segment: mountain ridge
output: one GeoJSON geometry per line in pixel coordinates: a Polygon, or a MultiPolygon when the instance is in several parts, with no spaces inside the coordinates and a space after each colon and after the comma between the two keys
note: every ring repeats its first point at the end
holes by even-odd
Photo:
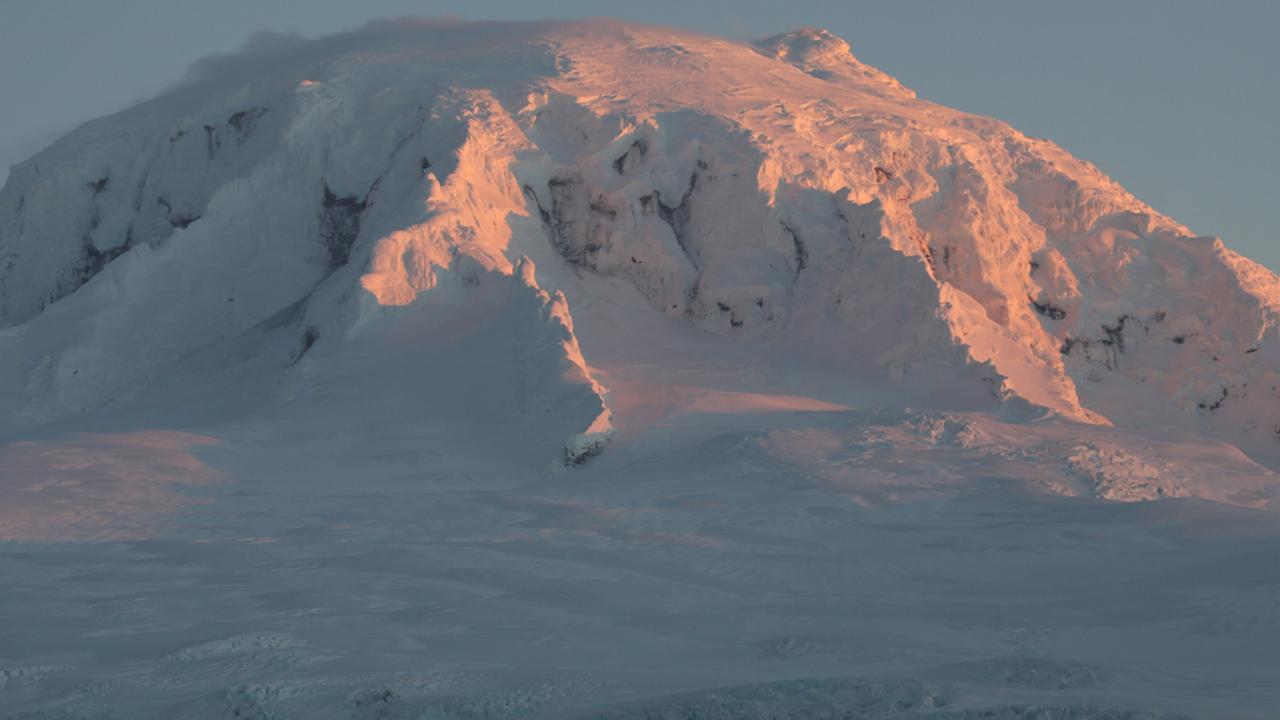
{"type": "Polygon", "coordinates": [[[376,718],[776,717],[1272,719],[1275,707],[1280,583],[1277,280],[1268,270],[1154,212],[1091,166],[1003,124],[925,102],[858,60],[842,39],[808,28],[750,44],[614,21],[473,24],[409,19],[317,40],[259,37],[248,51],[199,63],[181,88],[118,115],[92,122],[19,167],[0,193],[0,409],[0,705],[21,717],[376,718]]]}
{"type": "MultiPolygon", "coordinates": [[[[857,355],[888,378],[904,377],[932,358],[1010,398],[1083,423],[1165,422],[1227,438],[1243,432],[1265,451],[1280,425],[1268,387],[1279,383],[1274,323],[1280,288],[1274,274],[1156,213],[1090,165],[999,122],[930,104],[855,58],[845,40],[810,27],[747,44],[614,21],[488,23],[400,20],[318,40],[260,40],[253,51],[203,62],[183,86],[136,109],[89,124],[17,168],[0,197],[5,263],[0,269],[0,320],[14,328],[40,326],[44,310],[110,281],[102,297],[129,296],[123,268],[151,262],[189,264],[171,249],[177,237],[231,270],[237,263],[263,298],[230,308],[239,281],[229,276],[211,283],[192,266],[183,283],[209,296],[166,310],[171,325],[220,328],[160,338],[161,349],[91,381],[138,386],[158,365],[245,330],[286,307],[334,293],[379,305],[413,303],[461,255],[508,274],[521,254],[535,257],[555,288],[582,272],[620,279],[636,287],[657,311],[710,332],[769,336],[822,356],[857,355]],[[228,234],[241,236],[242,249],[211,249],[228,234]],[[293,286],[268,279],[292,274],[293,286]],[[1200,292],[1191,273],[1213,287],[1200,292]]],[[[73,386],[89,384],[66,358],[81,354],[117,355],[108,336],[105,350],[63,338],[34,353],[3,347],[13,397],[45,418],[86,410],[73,386]]]]}

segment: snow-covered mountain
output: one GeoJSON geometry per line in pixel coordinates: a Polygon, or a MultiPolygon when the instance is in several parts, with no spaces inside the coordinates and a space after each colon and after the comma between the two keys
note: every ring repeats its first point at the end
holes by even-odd
{"type": "MultiPolygon", "coordinates": [[[[109,478],[138,502],[40,524],[0,510],[0,539],[53,540],[140,536],[101,528],[137,522],[138,503],[173,509],[112,450],[126,436],[83,444],[68,433],[146,428],[203,435],[145,436],[169,466],[196,467],[173,448],[223,442],[234,478],[316,475],[320,488],[419,479],[429,466],[453,468],[444,485],[472,489],[520,476],[551,484],[613,478],[782,473],[870,506],[952,497],[952,486],[997,488],[1009,481],[1044,495],[1139,501],[1186,496],[1263,510],[1274,505],[1280,453],[1280,279],[1259,265],[1155,212],[1089,164],[1001,122],[936,106],[854,57],[847,43],[824,30],[800,29],[751,44],[614,21],[485,23],[401,20],[319,40],[262,39],[242,53],[202,61],[180,86],[131,110],[89,123],[14,169],[0,196],[0,433],[0,459],[31,472],[77,473],[110,464],[109,478]],[[732,452],[714,443],[711,430],[733,434],[732,452]]],[[[722,543],[671,520],[628,530],[625,512],[609,530],[576,500],[555,501],[574,531],[613,542],[722,543]]],[[[858,696],[922,704],[935,691],[897,684],[858,696]]],[[[726,669],[707,684],[795,676],[726,669]]],[[[456,540],[471,532],[442,517],[426,524],[456,540]]],[[[819,655],[793,635],[776,652],[819,655]]],[[[805,534],[788,525],[787,540],[803,546],[805,534]]]]}
{"type": "MultiPolygon", "coordinates": [[[[911,385],[926,379],[968,397],[970,387],[1089,423],[1164,424],[1269,447],[1280,430],[1276,317],[1280,282],[1267,270],[1156,213],[1086,163],[1000,123],[923,102],[890,77],[855,60],[845,42],[822,30],[798,30],[748,45],[608,22],[530,25],[398,22],[312,43],[289,43],[203,64],[183,86],[142,106],[87,125],[17,168],[0,199],[0,321],[10,328],[1,347],[6,390],[28,418],[47,419],[95,408],[145,384],[165,365],[273,322],[295,347],[278,363],[284,375],[394,319],[398,308],[446,303],[444,275],[511,274],[522,256],[535,257],[555,289],[581,274],[624,282],[671,320],[714,333],[766,340],[834,370],[911,385]]],[[[561,299],[553,312],[571,327],[561,299]]]]}

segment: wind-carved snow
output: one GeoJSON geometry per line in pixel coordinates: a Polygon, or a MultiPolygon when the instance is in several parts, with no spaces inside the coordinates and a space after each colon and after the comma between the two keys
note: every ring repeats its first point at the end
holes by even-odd
{"type": "Polygon", "coordinates": [[[348,710],[357,717],[606,717],[880,713],[884,717],[1165,717],[1208,687],[1205,711],[1275,706],[1266,674],[1274,667],[1273,519],[1280,461],[1280,284],[1270,271],[1156,213],[1088,164],[1000,123],[927,103],[820,28],[784,33],[750,45],[614,21],[476,24],[403,20],[315,41],[260,39],[245,53],[203,61],[178,89],[121,114],[90,123],[14,169],[0,199],[0,477],[8,497],[0,531],[23,551],[0,556],[15,589],[2,595],[5,641],[34,650],[0,671],[19,710],[91,717],[134,707],[242,717],[305,717],[348,710]],[[71,653],[87,632],[159,638],[121,656],[71,653]],[[25,542],[145,539],[75,557],[25,542]]]}
{"type": "MultiPolygon", "coordinates": [[[[460,252],[504,273],[535,243],[549,243],[571,268],[627,280],[664,313],[712,332],[762,335],[824,353],[833,333],[853,346],[836,351],[900,379],[950,365],[958,383],[986,382],[996,399],[1023,401],[1084,422],[1147,422],[1153,417],[1266,448],[1280,425],[1275,408],[1275,276],[1155,213],[1086,164],[1002,124],[925,103],[884,74],[856,61],[845,42],[820,29],[778,35],[751,47],[630,25],[539,26],[510,56],[525,63],[518,73],[493,58],[468,70],[471,90],[449,89],[456,70],[402,27],[384,53],[402,52],[403,76],[388,80],[385,62],[334,49],[336,64],[325,70],[303,55],[227,97],[192,100],[191,88],[87,127],[17,169],[3,197],[6,263],[0,270],[4,322],[40,327],[39,310],[88,284],[80,295],[97,297],[96,336],[122,336],[107,323],[137,317],[131,299],[153,308],[181,287],[188,296],[155,329],[159,347],[110,374],[94,372],[92,403],[198,346],[237,335],[287,307],[354,279],[382,303],[406,303],[431,286],[433,271],[460,252]],[[158,272],[182,279],[148,294],[137,279],[158,272]],[[205,254],[199,275],[160,269],[205,254]]],[[[41,377],[37,394],[61,399],[38,418],[80,408],[69,358],[104,351],[92,341],[55,341],[7,374],[41,377]]],[[[467,58],[492,40],[476,37],[467,58]]]]}
{"type": "Polygon", "coordinates": [[[1092,445],[1083,445],[1075,448],[1068,459],[1068,465],[1072,471],[1085,476],[1093,483],[1094,491],[1099,497],[1130,502],[1184,496],[1186,492],[1164,478],[1159,469],[1123,449],[1115,448],[1102,448],[1092,445]]]}
{"type": "MultiPolygon", "coordinates": [[[[105,264],[82,290],[16,330],[3,358],[12,390],[29,421],[46,421],[91,408],[145,388],[149,378],[203,346],[225,342],[287,317],[285,328],[299,338],[288,366],[313,353],[312,346],[339,338],[350,343],[378,312],[349,287],[354,277],[376,306],[405,306],[435,286],[437,273],[454,268],[462,257],[486,270],[511,275],[514,266],[505,253],[510,232],[506,215],[524,212],[524,199],[509,169],[520,133],[486,93],[449,93],[432,111],[418,111],[410,117],[418,126],[392,129],[397,135],[387,160],[365,161],[363,176],[344,178],[334,169],[300,182],[291,167],[308,167],[312,154],[335,143],[333,118],[348,110],[321,86],[292,89],[297,117],[276,145],[284,155],[279,161],[262,160],[246,179],[215,189],[200,223],[190,224],[179,234],[105,264]],[[448,158],[452,149],[452,170],[443,185],[421,164],[424,157],[448,158]],[[281,197],[282,202],[256,203],[266,187],[283,182],[308,189],[281,197]],[[150,321],[145,342],[138,342],[136,320],[144,312],[150,321]],[[453,148],[434,145],[440,136],[463,143],[453,148]],[[406,227],[404,217],[424,220],[406,227]],[[433,123],[430,113],[449,117],[433,123]]],[[[600,407],[565,435],[562,460],[573,466],[600,451],[609,436],[608,414],[574,337],[564,296],[549,296],[538,288],[529,264],[523,299],[545,317],[510,310],[548,333],[548,338],[528,341],[563,357],[565,382],[593,393],[600,407]]],[[[233,139],[264,130],[248,118],[231,123],[233,139]]],[[[241,146],[221,141],[210,145],[215,156],[241,146]]],[[[556,381],[552,375],[529,385],[556,381]]]]}

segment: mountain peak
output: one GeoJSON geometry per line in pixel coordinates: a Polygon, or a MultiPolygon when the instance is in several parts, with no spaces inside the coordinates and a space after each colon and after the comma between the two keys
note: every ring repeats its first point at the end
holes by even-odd
{"type": "MultiPolygon", "coordinates": [[[[319,40],[263,37],[244,52],[203,63],[191,85],[80,129],[14,171],[0,199],[0,324],[22,327],[0,337],[0,389],[49,418],[99,405],[199,347],[241,337],[284,312],[296,323],[283,368],[321,337],[316,354],[398,316],[390,308],[457,302],[489,273],[511,274],[524,254],[536,262],[547,293],[564,292],[550,335],[585,333],[583,368],[625,323],[570,322],[569,308],[640,298],[646,305],[629,316],[734,339],[785,362],[837,367],[859,378],[915,379],[896,387],[967,407],[991,401],[1006,409],[1029,406],[1088,423],[1169,420],[1228,438],[1240,427],[1271,444],[1280,419],[1263,390],[1279,383],[1275,277],[1154,212],[1088,164],[1000,123],[915,99],[891,77],[855,59],[847,42],[824,29],[801,28],[748,45],[683,31],[612,21],[505,23],[399,20],[319,40]],[[137,312],[149,313],[154,345],[133,342],[137,312]]],[[[595,387],[578,381],[588,401],[577,418],[597,418],[595,387]]],[[[564,339],[562,361],[575,364],[575,344],[564,339]]]]}
{"type": "Polygon", "coordinates": [[[802,27],[760,39],[754,44],[769,57],[789,62],[802,62],[814,60],[835,60],[845,62],[856,62],[848,42],[826,29],[815,27],[802,27]]]}
{"type": "Polygon", "coordinates": [[[399,20],[317,40],[263,34],[239,53],[203,61],[181,87],[116,115],[90,122],[15,169],[0,194],[0,696],[8,717],[375,718],[1072,717],[1275,717],[1280,626],[1280,280],[1267,270],[1161,216],[1087,163],[1001,123],[919,100],[824,29],[801,29],[752,44],[615,21],[516,23],[399,20]]]}
{"type": "Polygon", "coordinates": [[[803,27],[758,40],[753,45],[756,50],[767,57],[792,65],[811,75],[822,79],[859,78],[883,85],[900,95],[914,98],[914,93],[901,85],[895,78],[861,62],[853,55],[850,45],[847,41],[826,29],[814,27],[803,27]]]}

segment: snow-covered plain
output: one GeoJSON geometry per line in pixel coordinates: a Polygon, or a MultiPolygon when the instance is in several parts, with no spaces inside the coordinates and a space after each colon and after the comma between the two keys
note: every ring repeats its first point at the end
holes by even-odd
{"type": "Polygon", "coordinates": [[[401,20],[315,41],[272,40],[197,65],[182,86],[132,110],[88,124],[13,170],[0,199],[0,718],[1274,718],[1280,715],[1280,400],[1279,279],[1256,264],[1156,213],[1086,163],[998,122],[926,103],[822,30],[798,30],[750,45],[620,22],[474,23],[401,20]]]}

